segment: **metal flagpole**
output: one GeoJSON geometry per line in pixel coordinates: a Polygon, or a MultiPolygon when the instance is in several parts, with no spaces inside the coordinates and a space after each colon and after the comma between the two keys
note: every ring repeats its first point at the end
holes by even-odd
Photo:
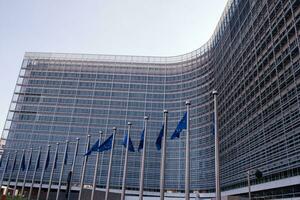
{"type": "Polygon", "coordinates": [[[19,175],[21,170],[23,157],[25,153],[25,149],[23,149],[21,158],[18,170],[15,183],[13,191],[13,196],[15,196],[15,194],[16,190],[19,177],[19,175]]]}
{"type": "Polygon", "coordinates": [[[121,200],[125,200],[126,183],[127,173],[128,156],[129,147],[130,135],[130,130],[132,123],[130,122],[128,122],[128,131],[126,144],[125,155],[124,167],[123,172],[122,189],[121,196],[121,200]]]}
{"type": "Polygon", "coordinates": [[[114,142],[117,128],[115,127],[113,127],[113,132],[112,145],[110,155],[109,166],[107,178],[106,189],[105,196],[105,200],[108,200],[109,194],[110,178],[111,175],[112,161],[114,146],[114,142]]]}
{"type": "Polygon", "coordinates": [[[213,93],[214,99],[214,119],[215,125],[214,123],[215,137],[215,178],[216,196],[216,200],[221,200],[220,182],[220,178],[219,159],[219,145],[218,128],[218,124],[217,107],[217,94],[218,94],[216,90],[213,90],[212,95],[213,93]]]}
{"type": "MultiPolygon", "coordinates": [[[[91,200],[95,199],[94,198],[94,195],[96,187],[97,173],[98,166],[100,153],[101,152],[97,152],[96,159],[95,167],[94,172],[93,183],[93,187],[91,195],[91,200]]],[[[100,146],[102,138],[103,132],[101,131],[98,133],[100,134],[99,139],[99,146],[100,146]]]]}
{"type": "Polygon", "coordinates": [[[39,151],[38,155],[36,159],[36,162],[34,170],[32,177],[32,180],[30,189],[28,197],[28,200],[32,199],[31,198],[32,191],[33,189],[34,181],[36,173],[39,160],[39,159],[41,152],[41,147],[39,147],[39,151]]]}
{"type": "Polygon", "coordinates": [[[186,150],[185,171],[185,200],[189,200],[190,198],[190,114],[189,112],[191,103],[189,102],[191,101],[186,101],[187,113],[187,119],[186,140],[186,150]]]}
{"type": "Polygon", "coordinates": [[[49,145],[48,145],[46,153],[47,151],[47,153],[45,157],[42,170],[40,181],[40,183],[37,196],[37,200],[41,199],[40,198],[40,195],[42,187],[44,175],[47,161],[50,151],[51,146],[49,145]]]}
{"type": "Polygon", "coordinates": [[[5,174],[9,161],[10,157],[10,152],[7,153],[7,158],[6,163],[3,169],[1,180],[0,184],[0,188],[2,188],[2,186],[5,174]]]}
{"type": "Polygon", "coordinates": [[[251,200],[251,189],[250,176],[250,170],[247,171],[247,175],[248,189],[248,196],[249,198],[247,199],[251,200]]]}
{"type": "Polygon", "coordinates": [[[64,155],[62,162],[60,174],[58,187],[57,191],[56,200],[60,199],[59,198],[60,191],[61,187],[62,180],[64,168],[66,156],[68,148],[69,141],[67,140],[66,139],[66,144],[65,148],[64,155]]]}
{"type": "Polygon", "coordinates": [[[77,138],[76,139],[76,143],[74,155],[72,162],[71,173],[70,171],[71,175],[70,180],[69,186],[70,185],[67,192],[68,196],[67,198],[70,199],[71,185],[73,174],[75,166],[76,159],[78,151],[79,140],[81,139],[77,138]]]}
{"type": "Polygon", "coordinates": [[[7,184],[8,189],[9,188],[11,180],[12,174],[14,170],[15,162],[16,164],[17,152],[19,151],[15,151],[15,153],[13,161],[13,165],[10,172],[9,177],[7,184]]]}
{"type": "Polygon", "coordinates": [[[145,116],[144,119],[144,130],[143,147],[142,158],[141,163],[140,176],[139,193],[139,200],[143,200],[143,196],[144,180],[144,173],[145,163],[146,147],[147,128],[147,122],[149,118],[147,117],[149,116],[145,116]]]}
{"type": "MultiPolygon", "coordinates": [[[[84,184],[85,171],[87,162],[88,156],[85,156],[84,159],[82,171],[81,175],[80,188],[79,193],[78,200],[81,200],[83,186],[84,184]]],[[[92,136],[88,135],[87,136],[86,151],[85,151],[86,153],[89,149],[90,143],[90,137],[92,136]]]]}
{"type": "Polygon", "coordinates": [[[55,165],[57,165],[56,160],[57,160],[59,145],[59,143],[56,143],[56,147],[54,159],[53,160],[51,172],[49,180],[48,188],[46,198],[46,200],[50,199],[49,198],[49,197],[51,189],[52,182],[54,170],[55,170],[55,165]]]}
{"type": "Polygon", "coordinates": [[[21,195],[25,194],[24,193],[24,190],[26,182],[26,180],[30,166],[30,164],[32,157],[33,148],[30,148],[30,153],[27,166],[26,169],[23,181],[22,189],[21,190],[21,195]]]}
{"type": "Polygon", "coordinates": [[[166,147],[167,129],[168,111],[166,110],[163,111],[164,115],[164,132],[162,144],[163,145],[162,148],[161,166],[160,173],[160,200],[164,200],[164,192],[165,174],[165,167],[166,151],[166,147]]]}

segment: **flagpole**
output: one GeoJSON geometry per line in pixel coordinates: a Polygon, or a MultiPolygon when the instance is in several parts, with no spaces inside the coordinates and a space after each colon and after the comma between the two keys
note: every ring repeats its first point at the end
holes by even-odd
{"type": "Polygon", "coordinates": [[[25,194],[24,193],[24,190],[26,182],[26,180],[30,166],[30,164],[32,157],[33,148],[30,148],[30,153],[27,166],[24,177],[23,182],[22,188],[21,191],[21,195],[25,194]]]}
{"type": "Polygon", "coordinates": [[[132,123],[130,122],[128,122],[128,131],[126,144],[125,155],[125,159],[123,172],[122,189],[121,196],[121,200],[125,200],[126,183],[127,173],[128,156],[129,147],[130,135],[130,130],[132,123]]]}
{"type": "Polygon", "coordinates": [[[186,150],[185,171],[185,200],[189,200],[190,198],[190,114],[189,112],[191,103],[189,102],[191,101],[186,101],[187,113],[187,121],[186,138],[186,150]]]}
{"type": "Polygon", "coordinates": [[[2,188],[3,182],[3,181],[7,167],[9,162],[10,156],[10,152],[7,153],[7,158],[5,166],[3,170],[1,179],[0,188],[2,188]]]}
{"type": "Polygon", "coordinates": [[[161,166],[160,173],[160,200],[164,200],[164,192],[165,174],[165,169],[166,151],[166,147],[167,129],[168,111],[166,110],[163,111],[164,115],[164,132],[162,144],[163,145],[162,148],[161,166]]]}
{"type": "Polygon", "coordinates": [[[21,168],[22,164],[23,157],[25,153],[25,149],[23,149],[21,158],[18,170],[16,178],[14,187],[13,192],[13,196],[15,196],[15,194],[17,186],[18,181],[21,168]]]}
{"type": "MultiPolygon", "coordinates": [[[[78,200],[81,200],[83,186],[84,184],[85,171],[87,162],[88,156],[84,156],[84,160],[83,165],[81,176],[80,187],[78,198],[78,200]]],[[[86,153],[89,149],[90,141],[90,137],[92,136],[88,135],[87,136],[86,151],[85,151],[86,153]]]]}
{"type": "Polygon", "coordinates": [[[70,199],[71,188],[71,184],[74,170],[75,166],[76,159],[78,151],[79,140],[81,139],[77,138],[76,139],[76,143],[74,155],[72,163],[71,172],[70,171],[71,175],[69,186],[70,187],[66,189],[68,189],[67,194],[68,194],[67,199],[70,199]]]}
{"type": "Polygon", "coordinates": [[[46,198],[46,200],[50,199],[49,198],[50,193],[51,189],[52,182],[54,170],[55,170],[55,165],[57,164],[56,162],[58,154],[59,144],[60,143],[56,143],[56,147],[55,154],[53,161],[51,172],[49,180],[48,188],[46,198]]]}
{"type": "Polygon", "coordinates": [[[19,151],[15,151],[15,153],[13,161],[13,165],[10,172],[9,177],[7,184],[8,189],[9,188],[11,180],[12,174],[14,170],[15,162],[16,164],[17,152],[19,151]]]}
{"type": "Polygon", "coordinates": [[[251,188],[250,175],[250,170],[247,171],[247,176],[248,190],[248,199],[251,200],[251,188]]]}
{"type": "Polygon", "coordinates": [[[34,184],[34,181],[36,173],[39,160],[39,159],[41,152],[41,147],[39,147],[39,151],[38,155],[36,159],[36,162],[33,174],[32,179],[31,185],[28,197],[28,200],[32,199],[31,198],[33,188],[34,184]]]}
{"type": "Polygon", "coordinates": [[[214,99],[214,119],[215,125],[214,123],[215,135],[215,178],[216,196],[216,200],[221,200],[220,182],[220,178],[219,159],[219,144],[218,129],[218,125],[217,106],[217,94],[218,94],[216,90],[213,90],[212,95],[213,93],[214,99]]]}
{"type": "MultiPolygon", "coordinates": [[[[101,152],[97,152],[96,159],[95,167],[94,172],[93,183],[93,187],[91,195],[91,200],[95,199],[94,198],[94,195],[96,187],[97,173],[98,166],[100,153],[101,152]]],[[[98,133],[100,134],[99,139],[99,146],[100,146],[102,138],[103,132],[101,131],[98,133]]]]}
{"type": "Polygon", "coordinates": [[[112,146],[110,154],[109,165],[108,173],[107,178],[106,189],[105,196],[105,200],[108,200],[109,194],[110,178],[111,175],[112,161],[114,146],[114,142],[117,128],[115,127],[113,127],[113,131],[112,146]]]}
{"type": "Polygon", "coordinates": [[[42,171],[40,181],[40,183],[37,196],[37,200],[41,199],[40,198],[40,195],[42,187],[44,175],[47,162],[48,156],[50,155],[47,155],[51,152],[49,152],[51,147],[49,144],[47,147],[47,151],[46,151],[47,153],[44,160],[42,171]]]}
{"type": "Polygon", "coordinates": [[[61,186],[63,174],[65,162],[67,152],[68,148],[69,141],[67,139],[65,143],[66,143],[64,154],[64,156],[62,162],[60,174],[58,187],[57,191],[56,200],[60,199],[59,198],[61,186]]]}
{"type": "Polygon", "coordinates": [[[149,116],[144,116],[144,136],[142,157],[141,163],[140,176],[139,193],[139,200],[143,200],[143,196],[144,182],[144,173],[145,163],[146,147],[147,128],[147,122],[149,118],[147,117],[149,116]]]}

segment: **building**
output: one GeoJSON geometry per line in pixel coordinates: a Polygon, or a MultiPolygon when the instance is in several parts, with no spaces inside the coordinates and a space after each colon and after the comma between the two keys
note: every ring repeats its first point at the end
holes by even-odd
{"type": "MultiPolygon", "coordinates": [[[[111,134],[113,125],[118,128],[116,146],[113,162],[111,187],[116,189],[120,189],[122,180],[124,149],[120,144],[127,129],[127,121],[132,122],[132,140],[137,147],[143,126],[143,118],[146,114],[150,117],[145,182],[145,189],[154,192],[159,190],[160,153],[155,148],[155,141],[163,122],[163,109],[169,110],[168,134],[170,135],[185,111],[185,100],[191,100],[191,189],[203,193],[214,193],[214,137],[212,129],[213,100],[211,92],[215,88],[218,92],[218,106],[221,161],[221,184],[224,194],[242,194],[246,192],[246,172],[250,169],[259,169],[264,175],[261,180],[250,178],[257,196],[264,196],[288,194],[299,194],[300,162],[300,79],[299,49],[300,45],[300,0],[230,0],[212,37],[206,44],[194,51],[183,55],[171,57],[155,57],[42,53],[26,53],[22,65],[2,136],[6,141],[6,151],[28,149],[32,147],[36,150],[40,145],[45,153],[47,144],[52,145],[52,152],[56,142],[71,141],[68,157],[72,158],[75,138],[80,137],[79,154],[83,156],[87,133],[92,135],[91,142],[96,141],[100,130],[104,131],[107,136],[111,134]]],[[[184,191],[184,152],[185,144],[184,137],[175,141],[168,140],[167,145],[166,189],[179,192],[184,191]]],[[[137,152],[129,154],[127,189],[134,191],[138,189],[140,158],[141,154],[137,152]]],[[[98,187],[105,187],[108,164],[109,153],[101,154],[98,182],[98,187]]],[[[88,161],[85,185],[92,184],[95,156],[88,161]]],[[[79,183],[83,157],[77,156],[73,181],[75,185],[79,183]]],[[[70,167],[70,159],[65,168],[65,178],[70,167]]],[[[54,182],[58,182],[59,168],[55,173],[54,182]]],[[[63,144],[61,147],[59,162],[62,162],[63,144]]],[[[46,172],[44,182],[48,181],[50,172],[46,172]]],[[[37,182],[41,173],[37,172],[37,182]]],[[[31,170],[28,179],[33,175],[31,170]]],[[[15,171],[12,177],[17,176],[15,171]]],[[[21,173],[20,178],[25,175],[21,173]]]]}

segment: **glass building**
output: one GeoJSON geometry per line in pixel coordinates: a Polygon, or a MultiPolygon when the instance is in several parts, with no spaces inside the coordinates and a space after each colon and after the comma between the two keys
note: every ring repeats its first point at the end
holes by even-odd
{"type": "MultiPolygon", "coordinates": [[[[159,191],[160,152],[156,150],[155,141],[162,126],[164,109],[169,110],[168,139],[186,110],[185,101],[191,100],[191,190],[210,193],[214,192],[214,136],[212,128],[213,122],[213,98],[211,93],[214,88],[218,91],[218,104],[221,168],[221,186],[223,191],[233,191],[247,186],[246,171],[250,169],[258,169],[263,172],[263,178],[259,180],[251,177],[251,184],[262,184],[270,183],[271,187],[259,188],[257,194],[262,195],[272,189],[296,193],[300,183],[290,181],[278,185],[272,183],[290,178],[300,178],[300,66],[299,60],[300,34],[300,0],[230,0],[211,39],[205,45],[194,51],[180,56],[164,57],[72,54],[52,53],[25,53],[19,76],[9,110],[2,138],[6,140],[4,159],[8,151],[20,150],[16,157],[20,157],[22,149],[34,148],[34,156],[36,156],[38,147],[42,147],[44,158],[48,143],[54,156],[55,142],[61,142],[58,163],[62,163],[64,140],[69,140],[68,162],[64,171],[64,183],[71,166],[76,138],[80,138],[79,153],[76,160],[73,184],[79,185],[87,135],[91,134],[91,143],[95,142],[102,130],[107,138],[112,132],[112,127],[117,127],[116,143],[113,160],[111,188],[121,188],[124,159],[124,149],[121,144],[123,137],[127,130],[127,122],[133,122],[131,137],[136,148],[138,146],[145,115],[149,116],[145,176],[145,190],[152,191],[159,191]]],[[[179,140],[167,140],[166,181],[166,189],[180,192],[184,190],[185,151],[185,133],[179,140]]],[[[138,190],[141,152],[129,153],[127,188],[131,190],[138,190]]],[[[101,154],[97,182],[98,187],[105,187],[108,167],[109,151],[101,154]]],[[[95,153],[88,161],[85,184],[91,186],[95,164],[95,153]]],[[[58,182],[60,167],[55,171],[54,184],[58,182]]],[[[45,173],[44,182],[48,183],[50,170],[45,173]]],[[[39,183],[41,171],[37,171],[36,182],[39,183]]],[[[33,168],[26,179],[31,180],[33,168]]],[[[15,179],[17,171],[13,171],[12,180],[15,179]]],[[[20,179],[24,178],[24,172],[20,173],[20,179]]],[[[5,174],[4,181],[10,176],[5,174]]],[[[9,167],[13,165],[11,160],[9,167]]]]}

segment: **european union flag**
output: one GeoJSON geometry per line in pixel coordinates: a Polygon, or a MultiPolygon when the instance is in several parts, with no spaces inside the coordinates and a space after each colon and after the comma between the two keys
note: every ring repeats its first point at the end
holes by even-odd
{"type": "Polygon", "coordinates": [[[112,148],[113,136],[113,134],[108,138],[99,146],[98,151],[101,152],[109,150],[112,148]]]}
{"type": "Polygon", "coordinates": [[[24,154],[21,161],[21,167],[22,171],[24,171],[26,167],[25,162],[25,152],[24,154]]]}
{"type": "Polygon", "coordinates": [[[58,151],[57,151],[55,156],[54,165],[54,169],[58,168],[57,167],[58,153],[58,151]]]}
{"type": "Polygon", "coordinates": [[[69,171],[67,179],[66,196],[65,194],[66,199],[68,199],[70,189],[70,185],[72,177],[72,171],[69,171]]]}
{"type": "Polygon", "coordinates": [[[186,111],[183,117],[178,124],[174,132],[171,137],[171,139],[179,138],[180,136],[180,132],[181,134],[182,130],[187,128],[187,113],[186,111]]]}
{"type": "Polygon", "coordinates": [[[39,169],[40,165],[41,152],[39,152],[38,159],[36,167],[36,170],[39,169]]]}
{"type": "Polygon", "coordinates": [[[94,151],[98,151],[99,146],[100,142],[99,139],[98,139],[93,146],[89,149],[88,150],[85,154],[85,156],[87,156],[92,155],[90,154],[94,151]]]}
{"type": "MultiPolygon", "coordinates": [[[[32,161],[32,154],[30,154],[30,158],[29,159],[27,168],[30,169],[32,161]]],[[[24,160],[25,160],[25,159],[24,158],[24,160]]]]}
{"type": "Polygon", "coordinates": [[[48,149],[46,161],[45,170],[48,168],[50,159],[50,149],[48,149]]]}
{"type": "MultiPolygon", "coordinates": [[[[131,138],[129,136],[129,146],[128,150],[132,152],[136,152],[135,151],[131,138]]],[[[124,136],[124,138],[122,144],[126,149],[127,145],[128,134],[127,132],[124,136]]]]}
{"type": "Polygon", "coordinates": [[[14,172],[16,164],[16,161],[17,155],[14,160],[12,169],[14,172]]]}
{"type": "Polygon", "coordinates": [[[64,163],[65,166],[67,164],[68,156],[68,144],[65,145],[67,145],[66,149],[66,153],[64,163]]]}
{"type": "Polygon", "coordinates": [[[161,148],[162,139],[164,132],[164,125],[162,125],[162,127],[156,141],[156,146],[157,150],[160,150],[161,148]]]}
{"type": "Polygon", "coordinates": [[[7,159],[6,163],[7,162],[5,166],[4,172],[8,171],[7,170],[9,161],[10,155],[8,155],[7,159]]]}
{"type": "Polygon", "coordinates": [[[145,132],[144,128],[143,131],[141,133],[140,144],[139,142],[138,151],[139,151],[143,149],[144,139],[144,130],[145,132]]]}

